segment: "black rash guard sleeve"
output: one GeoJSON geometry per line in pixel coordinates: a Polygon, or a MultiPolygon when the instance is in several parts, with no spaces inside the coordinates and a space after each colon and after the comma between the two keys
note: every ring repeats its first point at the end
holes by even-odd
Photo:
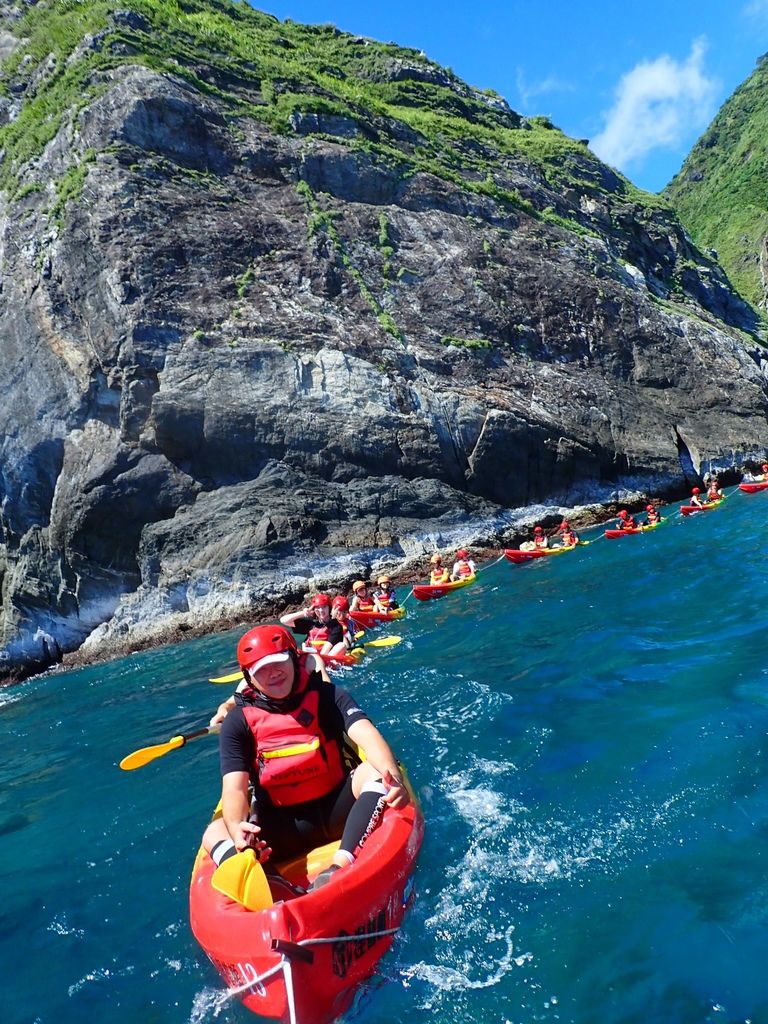
{"type": "Polygon", "coordinates": [[[241,708],[236,706],[227,715],[222,723],[219,740],[220,767],[222,776],[232,772],[244,772],[252,773],[255,759],[255,741],[241,708]]]}
{"type": "Polygon", "coordinates": [[[318,714],[321,728],[325,735],[341,743],[344,735],[355,722],[362,720],[370,720],[368,715],[360,708],[357,702],[346,690],[339,688],[332,684],[323,684],[320,689],[320,699],[318,714]]]}

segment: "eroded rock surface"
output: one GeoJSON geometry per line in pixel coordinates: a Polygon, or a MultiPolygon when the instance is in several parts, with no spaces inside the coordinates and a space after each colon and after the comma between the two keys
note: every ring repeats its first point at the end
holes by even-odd
{"type": "MultiPolygon", "coordinates": [[[[385,129],[406,155],[420,142],[408,124],[299,112],[284,135],[177,76],[130,62],[141,49],[147,3],[118,12],[122,62],[93,72],[98,89],[23,168],[25,187],[7,187],[0,211],[0,348],[6,380],[0,419],[2,642],[6,666],[41,666],[79,645],[97,626],[99,642],[171,616],[231,614],[360,561],[402,557],[453,533],[504,522],[504,510],[533,503],[574,504],[631,487],[659,492],[707,469],[762,455],[768,443],[764,366],[752,311],[730,288],[717,264],[696,252],[668,209],[642,205],[585,149],[582,184],[558,188],[527,159],[499,158],[497,181],[521,196],[521,206],[401,164],[357,142],[385,129]]],[[[393,59],[383,73],[450,90],[452,78],[393,59]]],[[[36,79],[20,77],[19,110],[45,84],[45,67],[36,79]]],[[[264,102],[257,84],[246,77],[228,88],[251,103],[264,102]]],[[[498,98],[483,101],[513,128],[523,121],[498,98]]],[[[82,50],[92,54],[110,42],[94,35],[82,50]]],[[[478,93],[461,84],[454,88],[462,103],[478,93]]],[[[3,33],[0,57],[11,51],[3,33]]]]}

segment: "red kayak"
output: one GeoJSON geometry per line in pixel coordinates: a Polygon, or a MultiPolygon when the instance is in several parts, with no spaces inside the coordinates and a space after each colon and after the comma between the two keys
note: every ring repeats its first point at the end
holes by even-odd
{"type": "MultiPolygon", "coordinates": [[[[195,861],[190,886],[190,921],[193,933],[233,995],[237,994],[251,1012],[285,1024],[328,1024],[346,1011],[359,984],[373,973],[378,962],[392,944],[412,897],[412,875],[424,832],[423,815],[412,794],[412,804],[400,810],[387,809],[361,849],[354,864],[338,873],[331,882],[315,891],[303,893],[272,880],[269,886],[274,903],[253,911],[211,887],[215,865],[201,848],[195,861]]],[[[284,879],[305,890],[313,878],[328,866],[339,843],[335,841],[279,868],[284,879]]]]}
{"type": "Polygon", "coordinates": [[[762,482],[758,482],[742,483],[738,485],[739,489],[747,493],[754,493],[768,489],[768,481],[764,481],[762,482]]]}
{"type": "Polygon", "coordinates": [[[569,545],[551,548],[539,548],[529,551],[524,551],[520,549],[505,549],[504,554],[507,560],[516,564],[521,564],[539,558],[547,556],[558,555],[575,549],[576,545],[569,545]]]}
{"type": "Polygon", "coordinates": [[[680,507],[680,511],[683,516],[691,515],[700,512],[714,509],[720,506],[725,499],[725,497],[716,501],[705,503],[701,506],[695,505],[684,505],[680,507]]]}
{"type": "Polygon", "coordinates": [[[361,659],[366,653],[363,649],[358,647],[350,651],[338,655],[320,654],[315,648],[304,648],[317,656],[330,668],[341,666],[352,667],[358,665],[361,659]]]}
{"type": "Polygon", "coordinates": [[[650,531],[658,527],[664,521],[663,519],[653,524],[644,524],[638,527],[630,529],[608,529],[604,531],[605,538],[614,539],[627,535],[635,535],[650,531]]]}
{"type": "Polygon", "coordinates": [[[405,616],[405,608],[398,608],[384,613],[373,611],[362,611],[358,610],[350,613],[350,617],[357,623],[364,627],[369,628],[381,623],[388,622],[400,619],[405,616]]]}
{"type": "Polygon", "coordinates": [[[458,580],[442,584],[435,585],[431,584],[415,585],[413,588],[413,594],[418,600],[423,601],[438,599],[455,590],[469,585],[475,582],[476,576],[472,575],[458,580]]]}

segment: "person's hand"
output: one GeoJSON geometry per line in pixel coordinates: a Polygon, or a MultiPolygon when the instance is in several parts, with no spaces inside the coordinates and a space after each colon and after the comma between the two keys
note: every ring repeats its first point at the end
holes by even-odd
{"type": "Polygon", "coordinates": [[[388,787],[388,791],[384,797],[384,800],[387,805],[395,809],[404,807],[408,805],[410,801],[410,796],[402,780],[398,777],[393,776],[390,771],[386,771],[383,776],[382,782],[388,787]]]}
{"type": "Polygon", "coordinates": [[[216,712],[209,721],[209,729],[213,729],[221,724],[226,717],[229,711],[229,707],[225,702],[218,707],[216,712]]]}
{"type": "Polygon", "coordinates": [[[261,862],[268,860],[272,852],[265,841],[259,837],[261,831],[260,826],[248,821],[242,821],[239,825],[233,838],[237,852],[242,852],[246,849],[251,848],[255,851],[257,860],[261,862]]]}

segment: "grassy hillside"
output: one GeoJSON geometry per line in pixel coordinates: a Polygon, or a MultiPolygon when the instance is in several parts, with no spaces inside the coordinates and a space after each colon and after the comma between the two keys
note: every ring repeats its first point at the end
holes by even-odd
{"type": "MultiPolygon", "coordinates": [[[[583,142],[567,138],[544,118],[522,119],[496,94],[471,88],[415,50],[343,34],[331,25],[305,26],[257,12],[241,0],[45,0],[39,0],[8,26],[22,42],[0,68],[0,96],[23,98],[20,114],[0,131],[0,147],[6,155],[0,169],[0,186],[12,194],[38,187],[28,165],[56,133],[63,120],[106,86],[105,72],[119,64],[137,63],[181,77],[224,103],[234,128],[240,117],[256,118],[280,133],[293,133],[302,115],[321,115],[319,129],[304,117],[301,134],[323,133],[332,119],[335,141],[371,152],[400,166],[404,175],[423,169],[475,192],[531,210],[530,202],[516,191],[513,164],[524,162],[561,194],[573,183],[583,192],[606,192],[646,207],[667,205],[604,168],[583,142]]],[[[533,211],[549,220],[559,219],[552,207],[533,211]]]]}
{"type": "Polygon", "coordinates": [[[754,304],[765,307],[766,295],[760,272],[760,252],[768,232],[768,61],[762,58],[757,68],[724,105],[711,125],[693,149],[680,172],[665,191],[698,246],[715,248],[733,284],[754,304]]]}

